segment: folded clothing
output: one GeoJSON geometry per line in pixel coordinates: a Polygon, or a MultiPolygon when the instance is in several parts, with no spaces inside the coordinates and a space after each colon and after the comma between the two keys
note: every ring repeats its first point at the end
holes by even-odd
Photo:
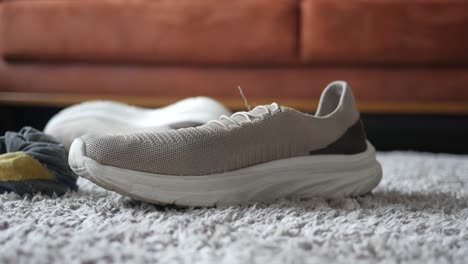
{"type": "Polygon", "coordinates": [[[77,190],[77,176],[70,168],[68,164],[68,153],[64,146],[58,142],[51,136],[43,133],[31,127],[24,127],[18,132],[7,131],[4,136],[0,137],[0,193],[9,192],[14,192],[20,195],[37,193],[62,195],[69,190],[77,190]]]}

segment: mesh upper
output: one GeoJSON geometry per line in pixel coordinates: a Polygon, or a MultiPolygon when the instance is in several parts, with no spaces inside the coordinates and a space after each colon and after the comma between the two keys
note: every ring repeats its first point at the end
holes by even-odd
{"type": "Polygon", "coordinates": [[[166,175],[204,175],[224,172],[238,169],[274,160],[308,155],[309,151],[324,147],[336,140],[359,118],[357,112],[338,114],[329,118],[317,118],[286,107],[281,107],[277,109],[270,105],[271,114],[266,113],[263,109],[256,108],[248,113],[253,117],[251,122],[238,115],[232,118],[243,125],[237,126],[226,120],[219,121],[231,127],[226,128],[219,124],[211,122],[195,128],[184,128],[176,130],[107,135],[103,136],[84,136],[86,156],[104,165],[108,165],[131,170],[166,175]]]}

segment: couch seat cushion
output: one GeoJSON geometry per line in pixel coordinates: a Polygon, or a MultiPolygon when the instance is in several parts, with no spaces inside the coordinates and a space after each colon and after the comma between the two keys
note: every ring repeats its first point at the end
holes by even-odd
{"type": "Polygon", "coordinates": [[[76,61],[95,62],[150,62],[161,63],[240,64],[286,63],[296,59],[297,33],[297,3],[293,0],[243,0],[229,1],[207,0],[95,0],[17,0],[3,2],[4,14],[2,19],[4,52],[7,59],[76,61]]]}
{"type": "Polygon", "coordinates": [[[456,64],[468,62],[468,0],[420,0],[414,1],[398,0],[302,0],[301,56],[304,63],[326,62],[356,64],[416,64],[420,65],[439,64],[456,64]]]}

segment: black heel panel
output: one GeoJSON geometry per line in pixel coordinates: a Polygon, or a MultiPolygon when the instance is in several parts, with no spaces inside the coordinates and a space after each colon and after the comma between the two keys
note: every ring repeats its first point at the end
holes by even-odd
{"type": "Polygon", "coordinates": [[[314,150],[309,152],[310,155],[327,154],[347,154],[345,155],[357,154],[366,151],[367,147],[365,130],[362,121],[358,120],[354,125],[347,130],[343,136],[342,136],[336,141],[324,148],[318,150],[314,150]]]}

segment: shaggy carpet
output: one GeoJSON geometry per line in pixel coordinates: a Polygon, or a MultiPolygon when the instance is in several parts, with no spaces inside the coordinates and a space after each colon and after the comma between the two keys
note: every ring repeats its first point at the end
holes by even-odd
{"type": "Polygon", "coordinates": [[[118,262],[141,263],[322,263],[330,262],[351,263],[398,263],[403,262],[426,263],[468,263],[468,156],[442,155],[407,152],[379,153],[379,159],[383,166],[384,178],[372,195],[335,200],[314,199],[304,201],[282,200],[271,203],[218,208],[186,208],[160,207],[132,200],[102,189],[85,180],[80,179],[80,191],[57,198],[39,196],[22,198],[13,194],[0,195],[0,263],[105,263],[118,262]]]}

